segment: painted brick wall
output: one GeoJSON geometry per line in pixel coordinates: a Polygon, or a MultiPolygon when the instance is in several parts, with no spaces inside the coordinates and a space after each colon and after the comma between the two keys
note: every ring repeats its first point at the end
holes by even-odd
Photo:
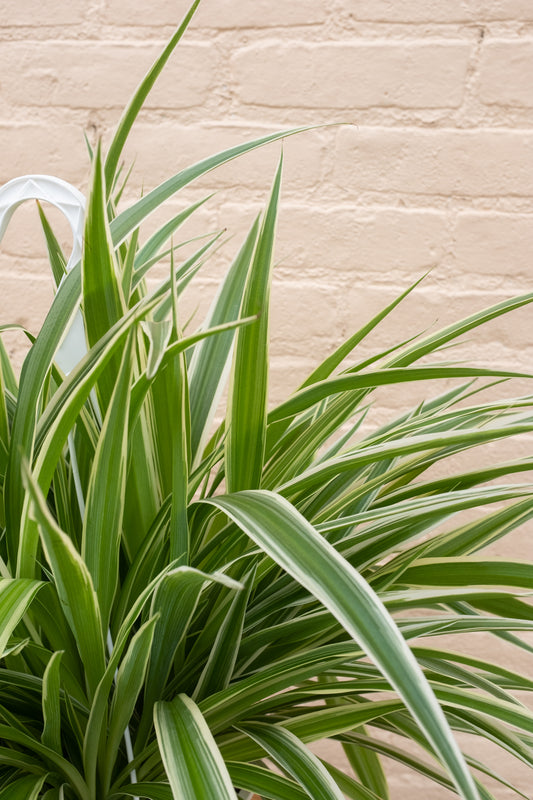
{"type": "MultiPolygon", "coordinates": [[[[426,270],[433,269],[419,291],[375,338],[376,346],[527,288],[531,277],[533,166],[533,5],[525,0],[397,2],[390,0],[302,0],[289,4],[276,0],[204,0],[187,36],[153,92],[133,136],[127,157],[137,159],[129,198],[194,160],[251,136],[296,125],[344,122],[352,124],[311,131],[284,143],[285,174],[274,295],[280,302],[273,315],[274,400],[280,400],[311,367],[374,309],[426,270]]],[[[124,103],[183,13],[184,1],[155,0],[148,6],[139,0],[60,0],[37,4],[28,0],[4,0],[0,25],[0,182],[26,172],[54,173],[85,189],[88,167],[82,130],[93,140],[110,132],[124,103]]],[[[34,209],[18,211],[0,252],[0,316],[36,328],[46,309],[51,291],[34,209]]],[[[217,197],[201,215],[193,232],[224,226],[242,236],[266,195],[281,147],[275,145],[206,177],[187,197],[217,189],[217,197]]],[[[533,352],[533,338],[527,309],[510,321],[487,328],[476,345],[479,357],[524,367],[533,352]]],[[[228,246],[189,304],[203,308],[237,244],[228,246]]],[[[23,346],[14,338],[11,350],[23,346]]]]}
{"type": "MultiPolygon", "coordinates": [[[[204,0],[193,24],[154,91],[138,123],[127,154],[136,164],[128,194],[131,199],[192,161],[256,135],[303,124],[350,123],[340,127],[322,127],[284,142],[285,173],[272,313],[273,400],[281,400],[315,364],[376,311],[427,270],[433,270],[419,289],[372,339],[372,348],[383,348],[437,323],[441,324],[516,293],[531,290],[533,273],[533,1],[523,0],[204,0]]],[[[0,20],[0,184],[25,172],[53,173],[85,189],[89,172],[83,130],[92,142],[110,133],[125,102],[184,12],[185,0],[48,0],[2,0],[0,20]]],[[[214,190],[218,193],[190,227],[191,234],[226,227],[236,235],[187,301],[190,308],[206,308],[219,278],[267,194],[281,148],[273,146],[211,174],[186,192],[187,201],[214,190]]],[[[52,294],[35,209],[23,208],[16,215],[0,249],[0,323],[15,321],[37,331],[52,294]]],[[[466,350],[480,365],[495,364],[529,370],[533,361],[533,328],[530,308],[488,326],[466,350]]],[[[428,797],[423,787],[419,792],[398,772],[394,797],[428,797]]],[[[19,364],[24,347],[18,334],[7,341],[19,364]]],[[[517,555],[531,557],[530,544],[517,540],[517,555]]],[[[384,397],[382,415],[402,398],[384,397]]],[[[184,201],[175,201],[155,221],[162,221],[184,201]]]]}

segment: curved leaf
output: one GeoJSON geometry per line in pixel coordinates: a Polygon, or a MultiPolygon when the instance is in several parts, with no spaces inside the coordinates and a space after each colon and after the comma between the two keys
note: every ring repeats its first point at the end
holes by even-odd
{"type": "Polygon", "coordinates": [[[260,546],[281,566],[325,605],[352,637],[359,641],[403,699],[452,776],[461,795],[467,800],[479,800],[474,783],[441,709],[420,668],[395,624],[377,596],[351,565],[343,559],[287,501],[277,495],[263,491],[247,491],[236,494],[204,500],[224,511],[260,546]]]}

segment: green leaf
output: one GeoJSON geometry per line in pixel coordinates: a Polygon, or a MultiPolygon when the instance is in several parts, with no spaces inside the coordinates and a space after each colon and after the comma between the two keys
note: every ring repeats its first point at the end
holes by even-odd
{"type": "Polygon", "coordinates": [[[154,719],[157,737],[163,762],[172,790],[174,800],[182,800],[186,798],[202,798],[202,800],[235,800],[235,794],[230,776],[207,724],[196,704],[185,695],[181,694],[171,702],[158,702],[154,710],[154,719]]]}
{"type": "Polygon", "coordinates": [[[449,342],[455,340],[476,328],[496,318],[533,302],[533,293],[526,293],[501,302],[475,313],[428,336],[421,341],[417,342],[390,361],[390,366],[403,366],[412,363],[427,354],[443,347],[449,342]]]}
{"type": "Polygon", "coordinates": [[[302,412],[317,403],[336,394],[404,382],[467,377],[532,377],[527,373],[518,373],[469,367],[441,366],[428,366],[426,367],[406,367],[381,369],[366,373],[358,373],[339,376],[322,381],[302,389],[269,413],[269,423],[273,423],[302,412]]]}
{"type": "Polygon", "coordinates": [[[27,776],[8,783],[0,792],[0,800],[37,800],[47,775],[42,775],[38,777],[32,776],[27,776]]]}
{"type": "Polygon", "coordinates": [[[242,304],[242,316],[248,317],[257,315],[259,319],[255,323],[238,331],[236,340],[226,426],[228,431],[226,442],[226,479],[229,491],[260,488],[265,448],[268,380],[268,335],[269,301],[274,237],[281,181],[282,158],[280,160],[269,202],[258,238],[242,304]]]}
{"type": "MultiPolygon", "coordinates": [[[[125,308],[108,220],[105,187],[100,142],[94,157],[92,186],[88,201],[85,224],[82,269],[84,322],[89,348],[98,342],[123,315],[125,308]]],[[[100,397],[104,410],[109,403],[119,366],[117,359],[113,358],[99,380],[100,397]]]]}
{"type": "Polygon", "coordinates": [[[194,0],[184,19],[161,54],[154,63],[135,92],[122,115],[110,146],[105,165],[105,177],[109,193],[114,182],[116,172],[121,154],[133,124],[149,93],[158,77],[187,28],[200,0],[194,0]]]}
{"type": "Polygon", "coordinates": [[[8,645],[9,638],[27,610],[33,599],[39,590],[44,584],[40,581],[25,579],[18,579],[0,578],[0,656],[2,656],[8,645]]]}
{"type": "MultiPolygon", "coordinates": [[[[213,418],[224,387],[229,359],[235,335],[234,330],[202,341],[194,350],[188,370],[190,391],[191,421],[191,447],[195,466],[199,463],[204,448],[209,436],[209,426],[213,418]]],[[[223,283],[204,324],[206,329],[235,320],[239,315],[244,287],[256,244],[259,226],[259,218],[257,218],[223,283]]]]}
{"type": "Polygon", "coordinates": [[[39,334],[22,367],[17,404],[13,420],[11,444],[6,481],[6,522],[8,555],[14,569],[19,551],[19,537],[25,493],[22,477],[22,460],[31,458],[34,441],[37,412],[43,384],[62,336],[75,312],[80,295],[81,281],[79,269],[74,268],[66,277],[56,295],[49,312],[39,334]]]}
{"type": "Polygon", "coordinates": [[[370,321],[354,334],[327,358],[320,366],[315,369],[302,385],[299,389],[302,389],[313,384],[326,380],[331,374],[353,350],[374,328],[394,310],[394,308],[418,286],[425,276],[417,280],[396,298],[385,308],[376,314],[370,321]]]}
{"type": "MultiPolygon", "coordinates": [[[[42,491],[47,492],[57,465],[68,437],[87,399],[96,380],[132,326],[158,304],[160,297],[157,291],[154,296],[142,302],[142,310],[135,308],[125,314],[81,360],[65,379],[52,397],[39,421],[38,436],[39,454],[35,462],[34,471],[42,491]]],[[[35,571],[35,560],[38,535],[34,526],[28,518],[28,504],[26,496],[23,502],[21,515],[17,522],[17,533],[18,572],[21,576],[32,577],[35,571]]],[[[32,430],[30,449],[34,446],[32,430]]],[[[62,285],[66,286],[72,271],[62,285]]],[[[56,297],[61,293],[61,287],[56,297]]]]}
{"type": "Polygon", "coordinates": [[[470,557],[466,559],[458,558],[420,558],[402,573],[402,582],[406,584],[426,586],[454,586],[458,587],[473,586],[511,586],[517,588],[533,589],[533,575],[532,564],[525,562],[511,562],[498,559],[490,560],[477,557],[470,557]]]}
{"type": "Polygon", "coordinates": [[[234,762],[227,762],[227,768],[234,785],[242,789],[256,793],[262,797],[272,800],[308,800],[309,794],[304,791],[292,780],[276,774],[259,765],[234,762]]]}
{"type": "MultiPolygon", "coordinates": [[[[21,477],[21,463],[23,458],[30,459],[35,435],[36,405],[44,381],[62,337],[75,313],[81,298],[81,270],[79,264],[74,266],[63,282],[57,293],[39,334],[22,368],[18,401],[12,429],[12,443],[6,479],[7,540],[10,560],[16,563],[18,550],[21,513],[24,500],[24,489],[21,477]]],[[[228,149],[205,159],[185,169],[155,188],[111,222],[110,227],[114,247],[118,247],[125,238],[140,225],[142,221],[160,205],[185,186],[202,175],[243,154],[287,136],[308,130],[307,126],[263,137],[228,149]]]]}
{"type": "Polygon", "coordinates": [[[161,698],[178,647],[186,633],[195,610],[202,590],[205,584],[213,581],[234,588],[240,588],[240,584],[222,575],[209,575],[186,566],[180,566],[163,576],[152,598],[151,615],[160,615],[155,630],[148,673],[146,679],[143,706],[143,713],[137,736],[136,745],[144,744],[152,724],[152,709],[155,701],[161,698]]]}
{"type": "Polygon", "coordinates": [[[228,612],[223,621],[197,684],[194,694],[194,701],[198,701],[225,688],[229,685],[237,658],[243,630],[247,605],[253,586],[255,575],[255,568],[243,581],[244,588],[235,594],[228,612]]]}
{"type": "Polygon", "coordinates": [[[488,425],[479,429],[464,429],[457,431],[447,431],[395,439],[374,445],[367,445],[310,467],[279,487],[279,491],[292,496],[297,492],[305,491],[306,495],[315,490],[323,487],[327,481],[344,472],[357,471],[363,467],[379,461],[431,450],[456,447],[463,450],[475,445],[531,431],[531,423],[526,420],[499,426],[488,425]]]}
{"type": "Polygon", "coordinates": [[[117,634],[106,669],[99,683],[92,703],[83,741],[83,760],[86,777],[93,797],[96,791],[96,775],[99,755],[104,760],[105,754],[103,750],[105,743],[104,734],[107,730],[107,718],[109,695],[123,654],[136,621],[144,606],[162,579],[169,572],[167,567],[144,587],[133,603],[117,634]]]}
{"type": "Polygon", "coordinates": [[[146,320],[141,323],[142,329],[147,336],[149,341],[149,350],[146,368],[146,377],[150,380],[155,377],[168,344],[172,330],[172,323],[168,320],[163,320],[159,321],[153,320],[146,320]]]}
{"type": "Polygon", "coordinates": [[[45,746],[61,754],[62,750],[61,743],[61,723],[60,700],[60,674],[61,660],[63,653],[59,651],[52,654],[47,666],[43,678],[42,702],[44,725],[41,740],[45,746]]]}
{"type": "Polygon", "coordinates": [[[266,696],[270,696],[330,669],[334,669],[342,663],[361,657],[362,651],[352,642],[338,644],[329,644],[285,658],[264,667],[261,671],[230,685],[228,688],[208,697],[199,704],[212,730],[216,733],[235,723],[239,720],[246,719],[251,709],[266,696]]]}
{"type": "Polygon", "coordinates": [[[271,134],[231,148],[206,158],[183,170],[165,181],[122,212],[112,221],[110,226],[115,247],[119,245],[149,214],[182,188],[206,173],[246,153],[263,146],[295,134],[310,130],[312,126],[305,126],[271,134]]]}
{"type": "Polygon", "coordinates": [[[377,794],[359,783],[347,775],[341,770],[328,763],[323,762],[328,771],[337,782],[341,789],[350,800],[383,800],[388,795],[383,795],[377,794]]]}
{"type": "Polygon", "coordinates": [[[173,800],[172,790],[169,784],[161,783],[155,783],[141,782],[121,787],[118,793],[110,795],[109,800],[123,800],[124,795],[135,797],[149,798],[147,800],[173,800]]]}
{"type": "Polygon", "coordinates": [[[85,563],[66,534],[60,530],[50,513],[40,490],[31,474],[27,469],[25,477],[27,489],[32,502],[41,537],[43,548],[52,571],[62,609],[77,642],[81,659],[85,668],[85,674],[89,695],[92,696],[105,669],[104,640],[99,605],[90,574],[85,563]]]}
{"type": "Polygon", "coordinates": [[[60,245],[46,216],[43,210],[41,203],[37,200],[37,206],[41,223],[46,241],[50,265],[52,270],[56,286],[58,286],[66,273],[67,260],[63,253],[60,245]]]}
{"type": "Polygon", "coordinates": [[[334,781],[316,756],[302,744],[298,738],[280,726],[257,723],[248,723],[242,730],[261,746],[273,760],[299,784],[309,795],[314,800],[343,800],[343,795],[334,781]]]}
{"type": "Polygon", "coordinates": [[[113,601],[118,586],[119,555],[125,498],[129,407],[131,389],[130,385],[133,363],[131,334],[129,342],[125,347],[119,374],[106,414],[100,434],[91,472],[83,523],[82,544],[82,555],[90,573],[98,599],[103,628],[107,630],[113,601]]]}
{"type": "Polygon", "coordinates": [[[248,491],[202,501],[220,508],[232,519],[285,570],[322,602],[357,642],[358,640],[402,698],[449,771],[461,795],[466,799],[477,800],[478,796],[472,779],[442,711],[421,670],[398,629],[377,596],[351,565],[342,558],[289,503],[279,496],[263,491],[248,491]]]}
{"type": "Polygon", "coordinates": [[[104,785],[108,790],[114,765],[118,752],[120,742],[129,723],[144,682],[152,645],[155,625],[157,618],[152,616],[135,634],[122,661],[116,677],[116,686],[110,711],[109,724],[106,746],[106,759],[104,771],[104,785]]]}
{"type": "Polygon", "coordinates": [[[134,280],[132,284],[134,289],[140,277],[143,277],[148,267],[164,245],[182,224],[200,207],[211,198],[212,194],[205,198],[192,204],[178,214],[166,223],[148,239],[148,240],[138,251],[135,256],[134,263],[134,280]]]}
{"type": "MultiPolygon", "coordinates": [[[[58,772],[62,774],[81,800],[92,800],[85,782],[77,769],[66,759],[59,754],[45,746],[31,736],[10,726],[4,724],[0,724],[0,738],[19,745],[41,757],[44,763],[53,765],[58,772]]],[[[23,799],[26,800],[27,796],[26,794],[23,799]]]]}

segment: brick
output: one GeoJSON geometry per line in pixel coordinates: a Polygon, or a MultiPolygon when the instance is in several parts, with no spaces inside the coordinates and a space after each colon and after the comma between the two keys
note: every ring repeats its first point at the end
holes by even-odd
{"type": "Polygon", "coordinates": [[[278,226],[278,248],[281,259],[285,258],[289,264],[309,268],[321,268],[332,274],[342,270],[355,275],[361,271],[379,273],[397,270],[407,270],[413,275],[439,262],[445,254],[447,247],[446,215],[442,213],[430,210],[397,209],[373,207],[343,207],[323,208],[315,206],[291,206],[285,203],[281,208],[278,226]]]}
{"type": "MultiPolygon", "coordinates": [[[[95,108],[124,107],[134,90],[162,49],[161,45],[105,42],[63,42],[59,43],[41,42],[15,42],[4,44],[0,49],[0,74],[11,76],[1,82],[5,101],[22,106],[54,106],[76,108],[95,108]]],[[[216,72],[216,56],[213,48],[204,43],[195,45],[183,44],[173,55],[146,102],[146,107],[170,108],[195,106],[204,102],[216,72]],[[202,69],[197,68],[198,63],[202,63],[202,69]]]]}
{"type": "Polygon", "coordinates": [[[466,130],[448,129],[423,130],[412,128],[390,129],[374,127],[361,127],[356,129],[346,128],[339,129],[335,156],[334,179],[339,186],[357,194],[360,190],[393,193],[429,195],[488,196],[531,196],[533,192],[533,130],[483,129],[466,130]]]}
{"type": "Polygon", "coordinates": [[[29,329],[34,335],[38,332],[47,313],[53,298],[53,281],[48,264],[44,261],[40,262],[37,268],[39,273],[21,278],[21,273],[25,269],[25,265],[14,259],[7,259],[2,256],[0,278],[0,284],[2,288],[0,295],[0,324],[17,323],[29,329]],[[9,271],[5,272],[5,266],[9,271]]]}
{"type": "MultiPolygon", "coordinates": [[[[143,181],[146,190],[200,160],[229,148],[275,132],[276,128],[272,126],[268,129],[242,125],[222,123],[209,125],[179,125],[164,121],[157,124],[140,123],[134,128],[125,155],[126,163],[136,158],[135,170],[132,176],[132,186],[139,185],[139,181],[143,181]]],[[[271,185],[279,157],[281,146],[280,141],[260,148],[209,173],[201,179],[200,186],[207,189],[227,187],[252,187],[267,191],[271,185]]],[[[312,131],[283,140],[283,151],[285,155],[284,186],[291,191],[312,187],[319,181],[324,152],[324,132],[312,131]]]]}
{"type": "Polygon", "coordinates": [[[500,214],[492,212],[464,212],[459,215],[455,235],[454,252],[458,268],[473,273],[493,275],[531,278],[533,261],[533,217],[528,214],[500,214]]]}
{"type": "MultiPolygon", "coordinates": [[[[7,256],[0,250],[0,325],[9,324],[20,324],[35,335],[38,333],[47,313],[53,298],[53,282],[48,264],[44,261],[32,263],[33,275],[26,274],[21,277],[27,268],[27,263],[7,256]]],[[[1,335],[16,374],[19,374],[24,359],[29,349],[29,342],[21,331],[7,331],[1,335]]]]}
{"type": "Polygon", "coordinates": [[[269,408],[273,408],[288,399],[308,377],[319,363],[327,357],[328,352],[323,341],[322,346],[318,345],[313,350],[313,360],[306,359],[305,354],[290,357],[279,354],[270,358],[269,389],[269,408]]]}
{"type": "MultiPolygon", "coordinates": [[[[256,0],[252,3],[243,3],[239,0],[217,0],[216,3],[202,3],[193,18],[191,27],[202,27],[219,29],[262,28],[277,26],[283,27],[299,25],[308,25],[322,22],[327,14],[323,0],[300,0],[296,3],[277,4],[267,0],[256,0]]],[[[116,25],[128,25],[147,24],[146,3],[141,0],[128,0],[128,15],[124,13],[124,0],[109,0],[104,11],[104,22],[116,25]]],[[[165,0],[154,0],[150,4],[149,25],[177,25],[190,3],[180,3],[180,7],[165,0]]]]}
{"type": "Polygon", "coordinates": [[[272,357],[302,354],[302,345],[309,354],[309,348],[321,341],[330,343],[342,335],[338,325],[338,316],[337,309],[340,292],[327,285],[321,285],[314,281],[278,279],[274,275],[271,297],[271,315],[272,357]]]}
{"type": "Polygon", "coordinates": [[[465,43],[435,41],[399,42],[367,42],[358,41],[314,44],[301,42],[265,43],[241,49],[232,59],[233,77],[240,99],[245,103],[272,106],[289,106],[319,108],[362,108],[376,106],[392,106],[411,108],[457,107],[462,101],[471,46],[465,43]]]}
{"type": "Polygon", "coordinates": [[[72,0],[66,3],[37,3],[33,0],[2,0],[0,27],[19,27],[26,26],[30,27],[59,25],[64,26],[77,24],[83,22],[87,9],[87,4],[85,0],[72,0]]]}
{"type": "Polygon", "coordinates": [[[485,103],[507,106],[533,107],[533,88],[531,77],[533,70],[533,39],[527,40],[507,40],[491,41],[483,48],[480,66],[480,86],[479,91],[481,100],[485,103]]]}
{"type": "Polygon", "coordinates": [[[480,0],[431,0],[421,3],[416,0],[403,0],[400,4],[394,0],[350,0],[349,11],[354,20],[401,23],[421,23],[425,22],[436,23],[470,22],[479,23],[495,20],[533,20],[533,6],[529,0],[480,0]]]}
{"type": "Polygon", "coordinates": [[[46,125],[37,121],[11,125],[3,120],[0,124],[0,151],[2,155],[0,162],[0,185],[17,176],[28,174],[47,174],[54,175],[74,184],[83,190],[82,186],[86,181],[89,165],[82,127],[69,124],[60,125],[49,122],[46,125]]]}

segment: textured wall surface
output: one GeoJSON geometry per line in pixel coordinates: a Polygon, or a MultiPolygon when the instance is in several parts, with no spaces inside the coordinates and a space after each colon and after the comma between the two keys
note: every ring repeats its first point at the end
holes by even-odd
{"type": "MultiPolygon", "coordinates": [[[[533,2],[526,0],[204,0],[191,28],[158,84],[135,128],[127,156],[136,163],[126,199],[132,198],[197,159],[257,135],[304,124],[342,122],[348,125],[320,128],[286,140],[283,147],[285,168],[272,313],[273,400],[281,400],[318,361],[415,279],[430,269],[430,275],[363,349],[365,354],[520,292],[531,290],[533,271],[533,2]]],[[[107,137],[120,116],[120,109],[173,30],[187,4],[182,0],[0,0],[0,183],[26,172],[55,174],[85,190],[89,165],[82,131],[94,143],[99,135],[107,137]]],[[[275,144],[209,175],[156,217],[160,222],[192,199],[218,192],[190,227],[191,235],[226,227],[235,235],[186,300],[190,309],[206,308],[218,280],[267,194],[281,148],[275,144]]],[[[18,211],[0,249],[0,323],[19,322],[36,333],[52,294],[35,208],[18,211]]],[[[478,363],[531,370],[533,349],[530,308],[485,327],[464,351],[478,363]]],[[[400,771],[393,780],[394,798],[429,797],[422,782],[419,789],[400,771]]],[[[383,416],[405,398],[384,393],[379,414],[383,416]]],[[[20,364],[24,342],[19,334],[9,337],[8,346],[20,364]]],[[[531,557],[530,539],[517,539],[517,555],[531,557]]],[[[475,653],[488,643],[466,644],[475,653]]],[[[520,777],[529,792],[531,774],[520,777]]],[[[509,796],[499,787],[497,799],[509,796]]],[[[430,800],[443,796],[433,789],[430,800]]]]}

